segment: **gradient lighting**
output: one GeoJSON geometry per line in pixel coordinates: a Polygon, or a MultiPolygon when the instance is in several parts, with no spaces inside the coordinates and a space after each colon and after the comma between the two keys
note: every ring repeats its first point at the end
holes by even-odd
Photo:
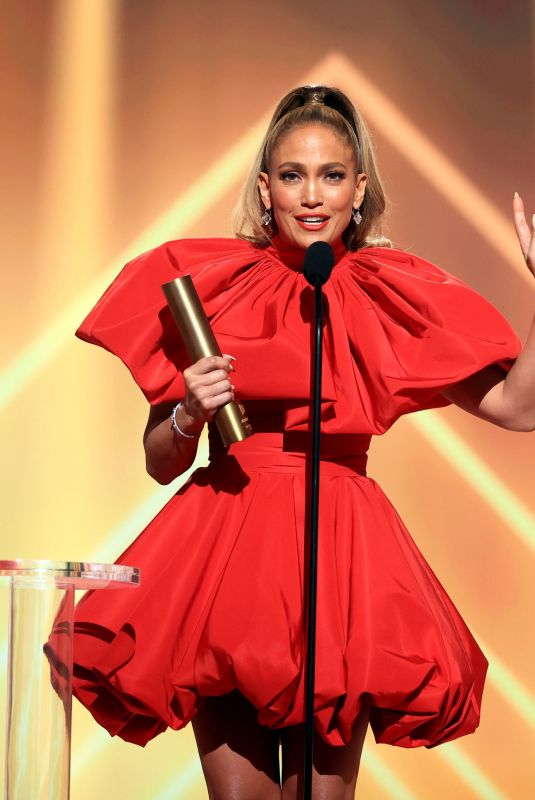
{"type": "MultiPolygon", "coordinates": [[[[99,191],[109,192],[106,170],[110,156],[108,144],[112,119],[109,93],[114,75],[106,88],[103,84],[113,70],[110,43],[117,3],[72,4],[64,1],[59,7],[63,16],[57,39],[57,80],[54,92],[52,124],[47,140],[47,193],[44,199],[40,239],[47,264],[52,270],[56,237],[63,237],[60,193],[73,193],[74,218],[82,240],[91,243],[91,259],[75,266],[88,287],[73,301],[68,298],[60,315],[46,318],[42,334],[21,352],[1,378],[0,401],[5,406],[30,385],[47,366],[54,368],[54,359],[71,340],[73,329],[126,260],[162,241],[186,234],[217,201],[232,191],[236,178],[248,168],[269,115],[265,113],[252,130],[238,140],[206,173],[109,264],[97,282],[93,280],[94,265],[105,234],[105,221],[97,206],[99,191]],[[86,160],[76,165],[77,154],[86,160]],[[83,87],[74,105],[76,90],[83,87]],[[90,72],[96,79],[92,89],[90,72]],[[88,43],[84,48],[82,30],[88,43]],[[92,139],[97,143],[92,154],[92,139]]],[[[487,240],[514,270],[532,282],[520,258],[513,258],[517,245],[510,224],[479,190],[396,107],[373,83],[342,54],[333,54],[318,63],[302,82],[334,82],[353,96],[358,96],[364,113],[375,128],[487,240]]],[[[506,520],[515,534],[531,552],[533,545],[532,514],[492,471],[478,472],[482,459],[457,436],[451,441],[449,426],[437,427],[438,412],[427,412],[407,419],[444,457],[447,467],[453,466],[483,500],[498,514],[495,491],[513,509],[512,520],[506,520]]],[[[462,780],[470,796],[494,798],[505,796],[470,758],[457,756],[458,744],[451,743],[421,757],[439,756],[462,780]]],[[[389,765],[396,755],[368,747],[361,768],[362,778],[372,774],[383,795],[406,800],[424,796],[409,790],[410,778],[404,781],[389,765]]],[[[526,721],[533,725],[534,699],[516,676],[485,647],[490,659],[489,681],[526,721]]],[[[125,521],[111,528],[111,538],[100,551],[110,555],[130,539],[173,490],[171,486],[147,496],[125,521]]],[[[93,725],[94,736],[89,736],[87,750],[75,748],[72,770],[80,775],[77,796],[84,786],[81,773],[99,757],[106,742],[108,751],[98,766],[105,769],[122,745],[93,725]]],[[[193,747],[191,761],[170,784],[160,779],[158,798],[206,796],[193,747]]],[[[177,736],[174,747],[184,749],[185,736],[177,736]]],[[[143,753],[144,763],[150,764],[151,749],[143,753]]],[[[68,265],[60,263],[57,271],[66,270],[68,265]]]]}

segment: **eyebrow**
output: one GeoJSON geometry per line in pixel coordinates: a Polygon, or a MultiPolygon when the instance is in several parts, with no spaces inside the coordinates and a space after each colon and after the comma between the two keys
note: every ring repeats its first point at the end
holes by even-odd
{"type": "MultiPolygon", "coordinates": [[[[299,162],[285,162],[279,165],[278,169],[286,168],[299,169],[306,169],[305,165],[299,162]]],[[[319,166],[322,169],[345,168],[348,166],[340,162],[330,162],[319,166]]]]}

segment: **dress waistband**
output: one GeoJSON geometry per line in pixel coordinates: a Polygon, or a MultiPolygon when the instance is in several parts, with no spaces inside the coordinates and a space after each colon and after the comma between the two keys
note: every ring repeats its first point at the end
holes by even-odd
{"type": "MultiPolygon", "coordinates": [[[[217,446],[214,441],[217,434],[210,438],[210,463],[217,467],[230,456],[234,457],[246,472],[252,470],[295,473],[311,468],[312,457],[311,446],[311,435],[307,432],[295,431],[279,432],[258,432],[244,440],[233,444],[226,449],[217,446]]],[[[325,476],[355,474],[366,476],[367,450],[371,439],[370,435],[349,435],[323,435],[321,440],[320,461],[320,474],[325,476]]]]}

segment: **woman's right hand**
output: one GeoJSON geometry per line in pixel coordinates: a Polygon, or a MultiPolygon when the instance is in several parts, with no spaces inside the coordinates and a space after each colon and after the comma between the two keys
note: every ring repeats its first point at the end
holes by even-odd
{"type": "Polygon", "coordinates": [[[195,458],[200,434],[206,422],[210,421],[221,406],[234,399],[234,387],[230,384],[229,373],[235,369],[230,363],[232,356],[214,356],[202,358],[183,371],[186,390],[179,413],[176,413],[176,423],[185,436],[178,435],[171,425],[171,412],[176,402],[169,401],[150,407],[149,416],[143,439],[146,458],[147,471],[158,483],[167,484],[190,467],[195,458]]]}
{"type": "Polygon", "coordinates": [[[230,379],[230,373],[235,369],[231,362],[232,356],[226,355],[222,356],[210,356],[201,358],[183,371],[186,390],[185,397],[183,401],[183,411],[190,419],[192,428],[196,426],[202,427],[204,423],[212,420],[219,408],[234,399],[234,388],[230,379]]]}

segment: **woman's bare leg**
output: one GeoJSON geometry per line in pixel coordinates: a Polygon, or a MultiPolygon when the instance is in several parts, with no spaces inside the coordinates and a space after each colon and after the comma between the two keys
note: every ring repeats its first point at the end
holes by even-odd
{"type": "Polygon", "coordinates": [[[257,709],[236,690],[219,697],[205,697],[192,723],[210,800],[281,800],[279,761],[279,733],[257,723],[257,709]]]}
{"type": "MultiPolygon", "coordinates": [[[[332,746],[327,744],[315,730],[314,732],[313,755],[312,800],[354,800],[361,754],[369,719],[369,707],[365,705],[356,721],[350,743],[344,746],[332,746]]],[[[299,800],[303,795],[304,749],[305,725],[301,724],[280,729],[282,749],[282,800],[299,800]]]]}

